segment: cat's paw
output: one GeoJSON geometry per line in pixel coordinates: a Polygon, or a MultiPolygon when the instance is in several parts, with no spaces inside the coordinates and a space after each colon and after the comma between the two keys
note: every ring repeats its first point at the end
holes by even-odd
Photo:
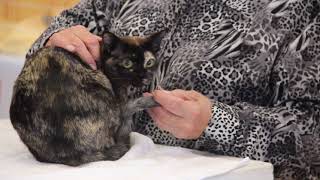
{"type": "Polygon", "coordinates": [[[127,110],[130,112],[134,112],[132,113],[139,111],[155,107],[159,106],[159,103],[156,102],[152,96],[145,96],[147,97],[142,97],[129,101],[127,105],[127,110]]]}

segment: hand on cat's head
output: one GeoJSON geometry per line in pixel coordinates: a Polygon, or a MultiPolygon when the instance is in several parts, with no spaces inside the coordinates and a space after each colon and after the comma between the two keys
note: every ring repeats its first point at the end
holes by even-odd
{"type": "Polygon", "coordinates": [[[78,55],[81,59],[92,67],[92,69],[96,70],[97,68],[96,61],[99,61],[100,57],[100,43],[102,40],[102,38],[91,33],[83,26],[79,25],[78,25],[60,31],[53,34],[49,39],[46,44],[46,46],[54,46],[63,48],[78,55]]]}
{"type": "MultiPolygon", "coordinates": [[[[111,42],[109,37],[117,37],[111,33],[107,33],[104,36],[104,40],[100,37],[89,32],[85,27],[80,25],[75,25],[77,26],[70,27],[55,33],[50,37],[45,46],[49,46],[54,47],[54,46],[63,48],[78,55],[82,60],[88,64],[95,70],[97,69],[97,63],[100,59],[101,53],[100,43],[102,42],[103,44],[108,43],[113,43],[111,42]]],[[[147,38],[122,38],[123,40],[127,39],[129,43],[133,43],[138,42],[140,43],[151,42],[150,39],[154,42],[148,45],[152,45],[154,49],[159,47],[159,45],[164,33],[162,31],[161,33],[157,33],[147,38]]],[[[135,45],[140,45],[139,43],[135,45]]]]}

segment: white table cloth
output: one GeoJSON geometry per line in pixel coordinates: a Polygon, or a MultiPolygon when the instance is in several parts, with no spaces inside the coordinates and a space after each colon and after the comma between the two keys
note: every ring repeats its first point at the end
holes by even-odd
{"type": "Polygon", "coordinates": [[[103,161],[91,163],[78,167],[71,167],[57,164],[41,163],[35,160],[21,141],[12,126],[9,119],[0,120],[0,179],[3,180],[52,180],[69,180],[74,179],[78,180],[125,179],[165,179],[198,180],[203,179],[222,180],[246,180],[250,179],[269,180],[273,179],[272,173],[273,169],[271,164],[252,160],[213,155],[206,153],[178,147],[172,147],[154,144],[150,138],[137,133],[131,133],[131,142],[132,146],[129,152],[118,161],[103,161]]]}

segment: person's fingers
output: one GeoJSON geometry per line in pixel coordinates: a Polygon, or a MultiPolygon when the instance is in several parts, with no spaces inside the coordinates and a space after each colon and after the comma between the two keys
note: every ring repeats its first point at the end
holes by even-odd
{"type": "Polygon", "coordinates": [[[154,109],[156,108],[151,108],[153,109],[148,109],[147,111],[148,113],[155,123],[157,127],[163,130],[170,132],[174,132],[174,127],[173,129],[172,125],[168,124],[167,122],[162,120],[160,116],[156,113],[154,109]]]}
{"type": "Polygon", "coordinates": [[[155,100],[163,106],[161,107],[149,109],[150,115],[159,128],[169,131],[173,135],[178,138],[187,139],[195,139],[199,137],[207,126],[211,115],[211,109],[212,105],[209,99],[203,95],[195,91],[175,90],[171,91],[157,90],[152,93],[155,100]]]}
{"type": "Polygon", "coordinates": [[[161,129],[169,132],[174,136],[177,138],[186,139],[192,139],[194,136],[194,127],[192,123],[185,122],[187,121],[187,120],[180,117],[174,115],[162,108],[155,108],[148,110],[149,115],[151,116],[157,126],[161,129]]]}
{"type": "Polygon", "coordinates": [[[165,109],[161,107],[154,107],[156,108],[152,108],[147,112],[151,112],[153,114],[154,120],[155,122],[159,122],[165,126],[167,131],[173,131],[173,130],[177,131],[181,125],[182,124],[181,120],[182,121],[181,117],[179,117],[171,113],[165,109]]]}
{"type": "Polygon", "coordinates": [[[68,45],[64,48],[67,50],[71,52],[75,52],[76,48],[76,47],[72,45],[68,45]]]}
{"type": "Polygon", "coordinates": [[[185,100],[194,100],[194,101],[198,100],[198,96],[197,92],[192,90],[193,91],[189,91],[178,89],[176,89],[170,92],[170,93],[185,100]]]}
{"type": "Polygon", "coordinates": [[[155,113],[150,109],[147,110],[147,111],[152,120],[154,121],[157,127],[163,130],[169,131],[167,129],[169,128],[163,123],[161,122],[163,121],[159,121],[159,119],[155,113]]]}
{"type": "Polygon", "coordinates": [[[90,33],[85,27],[81,26],[75,26],[70,28],[69,28],[53,34],[49,39],[47,43],[46,42],[46,46],[55,46],[63,48],[69,51],[77,54],[81,59],[92,67],[92,69],[97,69],[95,60],[98,60],[100,55],[100,41],[102,41],[102,38],[93,34],[90,33]]]}
{"type": "Polygon", "coordinates": [[[156,101],[160,104],[166,109],[175,114],[179,116],[183,116],[183,112],[179,111],[177,112],[172,110],[175,109],[177,105],[178,106],[182,105],[184,102],[185,101],[181,98],[175,97],[175,96],[170,93],[172,92],[160,90],[156,90],[151,94],[153,94],[155,101],[156,101]]]}
{"type": "Polygon", "coordinates": [[[182,117],[176,115],[170,112],[164,108],[160,107],[155,107],[157,108],[152,108],[151,111],[158,116],[156,117],[158,118],[164,122],[165,122],[169,125],[174,126],[179,126],[182,120],[182,117]]]}
{"type": "Polygon", "coordinates": [[[77,30],[74,30],[73,32],[83,43],[84,41],[85,46],[86,46],[90,53],[93,57],[95,61],[98,61],[100,58],[100,42],[102,39],[98,36],[95,35],[91,33],[85,28],[82,26],[76,26],[77,30]]]}
{"type": "Polygon", "coordinates": [[[182,99],[184,98],[176,97],[174,94],[159,90],[155,90],[153,93],[155,101],[156,101],[167,110],[172,113],[178,116],[183,117],[197,117],[199,112],[199,107],[194,105],[196,104],[193,101],[187,100],[182,99]]]}
{"type": "Polygon", "coordinates": [[[57,34],[53,34],[49,40],[46,45],[46,47],[50,46],[54,46],[63,48],[69,51],[70,52],[75,52],[76,48],[71,43],[72,38],[70,37],[73,35],[67,35],[64,37],[63,38],[64,34],[65,33],[55,33],[57,34]]]}
{"type": "Polygon", "coordinates": [[[75,36],[71,36],[72,40],[71,39],[72,44],[75,48],[75,51],[78,56],[88,64],[89,64],[91,68],[95,70],[97,69],[95,60],[94,59],[90,52],[88,50],[84,43],[78,37],[74,35],[75,36]]]}

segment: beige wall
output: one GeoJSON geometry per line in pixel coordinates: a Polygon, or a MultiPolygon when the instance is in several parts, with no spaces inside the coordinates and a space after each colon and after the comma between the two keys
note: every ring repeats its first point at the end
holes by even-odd
{"type": "Polygon", "coordinates": [[[15,54],[24,55],[36,38],[40,36],[40,35],[47,26],[45,19],[45,17],[50,16],[54,16],[58,14],[64,9],[71,7],[80,0],[0,0],[0,53],[11,54],[15,54]]]}
{"type": "Polygon", "coordinates": [[[0,0],[0,20],[9,21],[14,21],[14,22],[23,20],[24,19],[31,16],[51,16],[55,15],[63,9],[73,6],[75,3],[79,1],[80,0],[0,0]]]}

